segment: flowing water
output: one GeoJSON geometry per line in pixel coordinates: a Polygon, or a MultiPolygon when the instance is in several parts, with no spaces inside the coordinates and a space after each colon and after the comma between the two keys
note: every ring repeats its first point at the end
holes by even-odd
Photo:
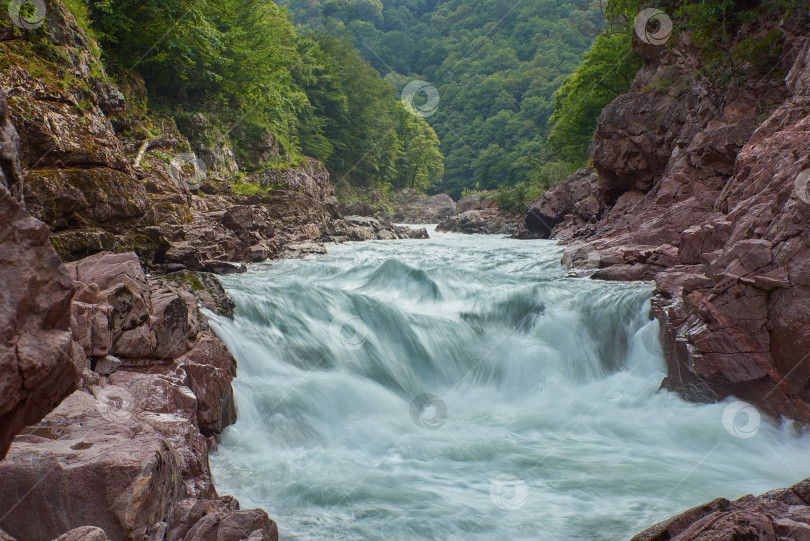
{"type": "Polygon", "coordinates": [[[788,425],[776,426],[738,402],[696,406],[658,388],[664,372],[656,322],[648,320],[651,284],[610,283],[568,277],[559,264],[561,249],[550,241],[517,241],[493,237],[432,233],[432,240],[353,243],[329,248],[329,255],[304,260],[277,261],[252,267],[247,273],[221,279],[237,304],[235,321],[213,316],[211,325],[238,359],[239,373],[234,385],[240,420],[224,433],[218,452],[210,458],[219,493],[236,495],[244,507],[263,507],[278,522],[282,539],[413,540],[622,540],[679,511],[720,496],[735,497],[789,485],[810,474],[810,440],[796,436],[788,425]]]}

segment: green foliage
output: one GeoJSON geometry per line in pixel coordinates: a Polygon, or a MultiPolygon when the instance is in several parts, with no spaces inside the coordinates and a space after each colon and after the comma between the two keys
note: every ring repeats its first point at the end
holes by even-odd
{"type": "Polygon", "coordinates": [[[555,95],[555,105],[554,112],[550,120],[551,128],[548,138],[550,154],[567,163],[581,165],[585,162],[598,117],[604,107],[619,95],[628,90],[637,71],[641,65],[640,61],[633,53],[631,47],[631,34],[627,31],[598,36],[590,50],[583,55],[583,62],[564,82],[555,95]]]}
{"type": "Polygon", "coordinates": [[[234,194],[241,195],[248,195],[265,194],[269,192],[270,188],[261,185],[257,183],[249,182],[236,182],[231,184],[231,189],[234,194]]]}
{"type": "MultiPolygon", "coordinates": [[[[144,77],[153,99],[153,107],[174,117],[181,130],[189,127],[192,114],[203,111],[215,127],[234,142],[236,154],[245,170],[294,165],[303,161],[302,152],[324,162],[333,174],[341,175],[360,185],[387,183],[417,186],[425,190],[440,180],[443,172],[436,134],[422,121],[406,113],[394,98],[394,89],[358,55],[350,43],[324,34],[297,35],[285,12],[270,0],[195,0],[190,3],[179,0],[89,0],[93,27],[98,32],[109,56],[125,69],[135,69],[144,77]],[[265,147],[269,139],[277,142],[279,159],[272,163],[256,163],[254,149],[265,147]]],[[[353,2],[357,12],[371,17],[381,5],[379,1],[353,2]]]]}
{"type": "Polygon", "coordinates": [[[707,83],[714,86],[744,85],[752,75],[751,67],[760,70],[759,76],[783,77],[780,71],[775,69],[781,53],[785,30],[775,27],[765,35],[751,36],[741,41],[737,40],[737,33],[745,24],[758,20],[762,17],[789,19],[793,25],[810,24],[810,11],[806,0],[770,0],[766,2],[753,2],[741,0],[684,0],[675,12],[675,17],[679,22],[679,28],[689,32],[697,44],[701,45],[705,62],[699,73],[707,83]]]}
{"type": "Polygon", "coordinates": [[[525,212],[528,204],[532,201],[540,197],[545,192],[542,188],[535,184],[524,181],[509,187],[505,186],[500,187],[492,193],[493,200],[498,208],[506,210],[515,210],[521,212],[525,212]]]}
{"type": "Polygon", "coordinates": [[[522,2],[507,2],[503,0],[349,0],[282,0],[290,9],[297,23],[338,37],[346,36],[365,59],[400,91],[416,78],[431,83],[439,91],[440,101],[436,114],[426,119],[440,139],[445,169],[444,180],[437,188],[457,197],[467,188],[476,185],[485,188],[514,184],[529,177],[533,167],[531,156],[538,153],[544,144],[548,120],[553,110],[553,94],[565,77],[576,68],[596,33],[583,33],[579,29],[595,16],[587,0],[529,0],[522,2]]]}

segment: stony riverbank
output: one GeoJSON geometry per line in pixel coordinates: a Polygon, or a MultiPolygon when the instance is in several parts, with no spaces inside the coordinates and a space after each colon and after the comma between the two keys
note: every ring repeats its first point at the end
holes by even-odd
{"type": "MultiPolygon", "coordinates": [[[[148,117],[146,89],[135,73],[119,73],[116,84],[107,75],[97,48],[61,1],[48,2],[47,18],[36,43],[14,28],[0,29],[0,217],[0,338],[0,538],[80,540],[277,540],[277,527],[264,510],[241,510],[236,499],[218,494],[212,482],[207,456],[222,429],[237,419],[231,382],[237,371],[233,357],[209,329],[203,309],[229,316],[234,308],[212,273],[241,272],[246,263],[325,252],[324,243],[381,239],[425,238],[428,232],[394,226],[385,219],[342,215],[326,168],[313,159],[289,168],[268,168],[241,175],[229,137],[197,114],[185,137],[168,117],[148,117]]],[[[268,133],[265,147],[252,149],[247,162],[267,163],[282,150],[268,133]]]]}

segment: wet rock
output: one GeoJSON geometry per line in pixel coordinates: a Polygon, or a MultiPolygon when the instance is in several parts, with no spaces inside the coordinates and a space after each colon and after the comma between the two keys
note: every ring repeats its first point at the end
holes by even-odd
{"type": "Polygon", "coordinates": [[[284,253],[280,256],[285,259],[299,259],[311,255],[323,255],[327,253],[327,251],[323,244],[317,243],[296,243],[292,244],[288,244],[284,253]]]}
{"type": "Polygon", "coordinates": [[[221,500],[204,500],[188,499],[176,505],[168,519],[169,531],[168,541],[190,540],[199,541],[239,541],[248,539],[266,541],[278,541],[278,527],[262,510],[239,510],[238,505],[233,499],[227,504],[221,500]]]}
{"type": "Polygon", "coordinates": [[[808,479],[788,489],[772,491],[756,497],[748,495],[735,501],[719,498],[711,502],[691,509],[677,516],[660,523],[633,537],[631,541],[653,541],[667,539],[675,541],[732,541],[744,539],[788,539],[797,540],[810,538],[810,506],[808,501],[806,488],[808,479]]]}
{"type": "Polygon", "coordinates": [[[236,409],[231,382],[236,373],[236,361],[220,341],[212,335],[206,334],[199,338],[192,349],[178,359],[188,376],[189,385],[197,399],[196,419],[201,432],[207,436],[220,433],[225,427],[236,422],[236,409]]]}
{"type": "Polygon", "coordinates": [[[209,273],[195,272],[181,272],[171,274],[164,276],[164,279],[172,281],[177,286],[192,294],[200,305],[218,314],[226,317],[233,318],[235,305],[233,301],[227,294],[219,281],[215,276],[209,273]]]}

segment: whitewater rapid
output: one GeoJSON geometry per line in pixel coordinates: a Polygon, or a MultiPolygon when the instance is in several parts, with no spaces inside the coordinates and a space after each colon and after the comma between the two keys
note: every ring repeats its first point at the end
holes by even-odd
{"type": "Polygon", "coordinates": [[[238,360],[238,376],[234,382],[239,421],[227,429],[210,461],[219,493],[235,495],[245,507],[263,507],[278,523],[282,539],[409,540],[622,540],[682,510],[720,496],[733,498],[795,483],[810,474],[810,439],[797,436],[789,425],[778,426],[732,399],[713,405],[693,405],[658,389],[664,373],[656,323],[648,318],[652,284],[611,283],[568,277],[559,263],[562,250],[552,242],[432,233],[431,240],[369,242],[330,246],[326,256],[253,265],[246,274],[221,277],[237,305],[235,321],[211,315],[211,325],[238,360]]]}

